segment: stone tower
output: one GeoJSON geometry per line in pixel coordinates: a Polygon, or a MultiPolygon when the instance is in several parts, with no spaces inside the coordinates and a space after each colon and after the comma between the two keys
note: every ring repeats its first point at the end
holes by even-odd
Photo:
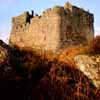
{"type": "Polygon", "coordinates": [[[60,49],[65,48],[69,46],[84,44],[94,38],[94,28],[93,26],[94,18],[93,14],[90,13],[82,9],[72,5],[69,3],[67,3],[63,6],[65,7],[57,6],[53,7],[44,11],[41,16],[35,15],[34,17],[34,13],[32,10],[32,14],[29,14],[29,12],[26,12],[19,16],[15,17],[13,17],[12,22],[12,28],[10,38],[10,45],[17,46],[21,48],[27,48],[25,47],[34,48],[39,48],[43,50],[47,50],[56,51],[60,49]]]}

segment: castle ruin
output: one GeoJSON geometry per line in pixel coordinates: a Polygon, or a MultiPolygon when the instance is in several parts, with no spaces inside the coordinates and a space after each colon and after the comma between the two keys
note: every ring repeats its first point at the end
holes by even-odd
{"type": "Polygon", "coordinates": [[[93,25],[94,21],[94,17],[93,14],[89,13],[89,12],[75,6],[73,6],[69,3],[67,3],[63,6],[65,7],[56,6],[53,8],[48,9],[43,12],[41,16],[35,15],[33,10],[31,14],[28,13],[30,12],[25,12],[21,15],[16,17],[13,17],[12,22],[12,28],[10,38],[10,44],[22,48],[28,47],[31,48],[40,48],[44,50],[49,50],[56,51],[60,49],[65,48],[71,45],[77,45],[84,44],[94,38],[94,29],[93,25]]]}

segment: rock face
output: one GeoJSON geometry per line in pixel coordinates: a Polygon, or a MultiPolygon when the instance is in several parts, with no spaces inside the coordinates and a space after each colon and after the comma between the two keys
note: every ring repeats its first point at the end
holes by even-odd
{"type": "Polygon", "coordinates": [[[0,65],[4,63],[5,63],[6,60],[7,62],[8,52],[8,47],[1,39],[0,42],[0,65]]]}
{"type": "Polygon", "coordinates": [[[14,75],[14,73],[15,73],[11,64],[10,63],[10,49],[8,45],[6,44],[1,40],[0,41],[0,79],[6,80],[5,79],[7,80],[12,79],[13,79],[14,75]]]}
{"type": "Polygon", "coordinates": [[[79,70],[81,70],[85,75],[91,79],[96,87],[100,87],[100,55],[91,56],[87,55],[79,55],[75,57],[75,62],[79,70]]]}
{"type": "Polygon", "coordinates": [[[12,23],[12,29],[10,37],[10,45],[15,46],[22,48],[30,47],[31,48],[39,48],[43,50],[49,50],[56,51],[59,49],[64,48],[71,45],[76,45],[83,44],[89,40],[90,40],[93,38],[94,34],[93,23],[94,21],[93,14],[90,13],[82,9],[75,6],[73,6],[69,3],[67,3],[63,6],[65,7],[55,6],[54,8],[45,10],[41,16],[35,15],[37,16],[34,16],[34,12],[32,10],[32,14],[29,14],[29,12],[25,12],[25,13],[13,18],[12,23]]]}
{"type": "Polygon", "coordinates": [[[4,62],[6,59],[7,53],[5,49],[0,46],[0,64],[4,62]]]}

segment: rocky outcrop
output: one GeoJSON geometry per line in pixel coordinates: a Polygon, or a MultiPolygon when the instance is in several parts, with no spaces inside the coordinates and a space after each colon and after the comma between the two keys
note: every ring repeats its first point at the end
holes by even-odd
{"type": "MultiPolygon", "coordinates": [[[[84,55],[78,55],[79,53],[84,52],[83,48],[81,51],[80,48],[72,49],[73,48],[67,49],[66,53],[62,54],[61,52],[57,55],[58,54],[53,55],[53,53],[48,53],[45,55],[41,54],[41,51],[39,55],[38,53],[33,51],[30,49],[29,48],[25,50],[26,49],[15,48],[11,48],[3,42],[1,40],[0,52],[1,50],[0,57],[0,79],[6,79],[6,80],[10,79],[14,79],[18,80],[16,82],[16,87],[14,87],[15,91],[17,90],[17,96],[16,96],[18,99],[21,98],[24,100],[23,98],[27,99],[32,98],[35,100],[62,100],[68,99],[77,100],[99,100],[100,97],[98,88],[100,84],[99,81],[99,75],[97,71],[99,69],[99,65],[96,63],[99,63],[100,61],[100,56],[98,55],[94,56],[84,55]],[[80,66],[83,60],[84,67],[84,69],[88,69],[88,73],[86,70],[82,70],[82,66],[81,68],[80,66]],[[76,55],[77,55],[75,58],[76,65],[74,64],[74,60],[71,59],[76,55]],[[91,68],[85,68],[86,67],[85,65],[86,63],[90,63],[87,65],[91,68]],[[28,80],[27,82],[23,81],[23,79],[28,80]],[[95,69],[94,65],[98,67],[96,67],[95,69]],[[94,82],[94,86],[93,84],[94,82]]],[[[10,87],[12,87],[11,84],[10,87]]]]}
{"type": "Polygon", "coordinates": [[[8,80],[11,79],[14,79],[14,76],[15,72],[13,67],[10,62],[10,47],[5,43],[1,40],[0,41],[0,79],[6,80],[4,79],[8,80]]]}
{"type": "Polygon", "coordinates": [[[7,52],[1,45],[0,47],[0,64],[4,63],[7,58],[6,55],[7,57],[7,52]]]}
{"type": "Polygon", "coordinates": [[[89,55],[83,54],[85,55],[77,55],[74,59],[78,69],[81,71],[89,78],[93,81],[93,83],[95,86],[100,88],[100,54],[96,55],[91,55],[93,54],[89,55]]]}

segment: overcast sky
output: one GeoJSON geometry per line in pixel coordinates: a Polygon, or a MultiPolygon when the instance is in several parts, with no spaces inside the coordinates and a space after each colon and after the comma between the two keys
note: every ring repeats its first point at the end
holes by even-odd
{"type": "MultiPolygon", "coordinates": [[[[4,39],[2,40],[7,41],[9,36],[9,34],[11,30],[11,19],[13,16],[17,16],[18,15],[25,11],[29,11],[34,10],[36,14],[37,13],[39,14],[47,8],[50,8],[56,5],[58,5],[63,6],[65,2],[69,1],[67,0],[0,0],[0,39],[4,39]]],[[[94,23],[95,31],[95,35],[98,34],[100,34],[100,0],[68,0],[72,2],[71,3],[77,6],[86,9],[84,10],[89,10],[90,12],[94,14],[94,18],[95,22],[94,23]]]]}

